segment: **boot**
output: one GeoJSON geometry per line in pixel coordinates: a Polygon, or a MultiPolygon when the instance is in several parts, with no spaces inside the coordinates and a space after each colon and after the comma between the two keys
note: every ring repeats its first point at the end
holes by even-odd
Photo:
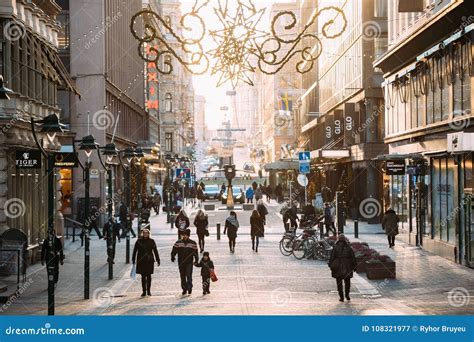
{"type": "Polygon", "coordinates": [[[148,279],[147,277],[147,295],[150,296],[151,296],[151,275],[148,279]]]}

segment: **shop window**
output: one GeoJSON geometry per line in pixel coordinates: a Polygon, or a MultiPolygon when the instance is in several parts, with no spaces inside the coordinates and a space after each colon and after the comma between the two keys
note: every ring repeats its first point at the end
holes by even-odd
{"type": "Polygon", "coordinates": [[[172,152],[173,150],[173,133],[165,133],[165,151],[168,152],[172,152]]]}
{"type": "Polygon", "coordinates": [[[166,93],[165,96],[165,111],[168,112],[172,112],[173,108],[173,101],[171,93],[166,93]]]}
{"type": "Polygon", "coordinates": [[[61,169],[59,172],[60,176],[61,194],[61,212],[65,215],[72,215],[72,169],[61,169]]]}

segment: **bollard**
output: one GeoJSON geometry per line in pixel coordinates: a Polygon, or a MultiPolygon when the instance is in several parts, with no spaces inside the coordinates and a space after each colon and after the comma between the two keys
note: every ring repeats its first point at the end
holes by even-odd
{"type": "Polygon", "coordinates": [[[219,223],[216,224],[217,232],[217,240],[220,240],[221,230],[221,224],[219,223]]]}
{"type": "Polygon", "coordinates": [[[354,220],[354,237],[357,238],[358,238],[359,234],[358,220],[354,220]]]}

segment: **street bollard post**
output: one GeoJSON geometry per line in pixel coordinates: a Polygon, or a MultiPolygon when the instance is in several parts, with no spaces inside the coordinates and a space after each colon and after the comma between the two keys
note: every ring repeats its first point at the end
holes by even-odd
{"type": "Polygon", "coordinates": [[[220,240],[221,230],[221,224],[219,223],[216,224],[217,232],[217,240],[220,240]]]}
{"type": "Polygon", "coordinates": [[[358,220],[354,220],[354,237],[357,238],[359,237],[359,233],[358,220]]]}

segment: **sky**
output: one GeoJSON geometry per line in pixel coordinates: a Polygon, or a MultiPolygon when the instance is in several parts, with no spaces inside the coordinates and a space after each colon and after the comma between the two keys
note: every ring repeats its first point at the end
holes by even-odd
{"type": "MultiPolygon", "coordinates": [[[[210,69],[207,73],[201,76],[194,76],[193,80],[195,91],[197,95],[203,95],[206,99],[206,123],[209,129],[216,129],[220,127],[224,113],[219,109],[224,106],[230,107],[230,97],[226,95],[226,91],[233,89],[229,82],[219,87],[215,87],[218,81],[218,75],[210,76],[210,69]]],[[[218,5],[218,0],[210,0],[207,6],[203,7],[199,12],[202,17],[206,19],[205,23],[207,30],[212,30],[221,29],[222,27],[212,9],[218,5]]],[[[181,10],[183,14],[189,12],[195,3],[195,0],[181,0],[181,10]]],[[[265,11],[258,27],[263,30],[268,31],[269,23],[269,18],[268,11],[265,11]]],[[[207,35],[203,41],[203,46],[205,50],[212,49],[216,47],[215,43],[211,37],[207,35]]],[[[284,2],[289,1],[266,1],[258,0],[253,2],[258,9],[267,7],[273,3],[284,2]]],[[[229,11],[235,11],[236,7],[237,1],[233,0],[228,0],[229,11]]],[[[204,3],[204,0],[200,0],[200,3],[204,3]]],[[[211,60],[211,66],[215,61],[211,60]]],[[[222,0],[221,3],[226,2],[222,0]]]]}

